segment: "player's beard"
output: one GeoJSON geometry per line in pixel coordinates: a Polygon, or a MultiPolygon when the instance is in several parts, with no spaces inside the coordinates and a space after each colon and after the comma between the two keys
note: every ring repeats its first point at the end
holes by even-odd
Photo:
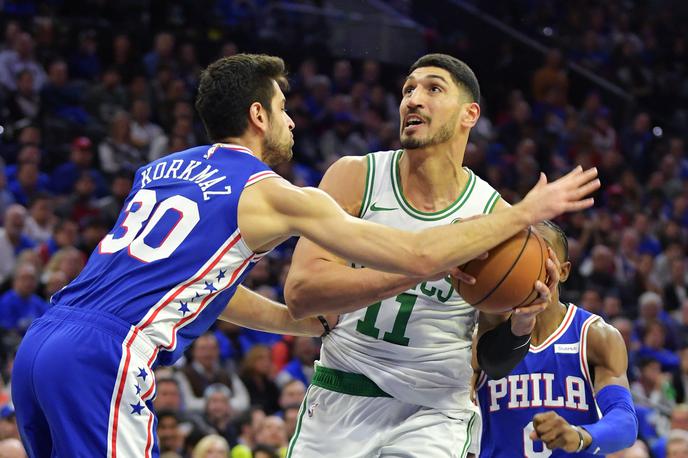
{"type": "Polygon", "coordinates": [[[453,137],[457,119],[460,113],[458,110],[450,119],[450,120],[440,127],[438,131],[431,136],[423,138],[410,137],[403,134],[403,127],[400,136],[400,143],[403,149],[417,149],[444,143],[448,141],[453,137]]]}
{"type": "Polygon", "coordinates": [[[293,143],[291,136],[284,135],[280,137],[280,132],[277,132],[277,129],[270,129],[263,141],[263,160],[267,165],[272,166],[289,161],[293,155],[292,149],[293,143]]]}

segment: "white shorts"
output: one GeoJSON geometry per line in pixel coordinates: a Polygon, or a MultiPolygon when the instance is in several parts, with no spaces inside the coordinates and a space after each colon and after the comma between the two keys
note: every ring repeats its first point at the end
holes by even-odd
{"type": "Polygon", "coordinates": [[[309,386],[300,410],[295,433],[290,443],[287,458],[313,458],[330,457],[363,458],[383,457],[426,458],[463,458],[472,451],[479,440],[480,419],[478,414],[472,411],[450,417],[435,409],[408,404],[390,397],[375,397],[357,396],[333,391],[317,386],[309,386]]]}

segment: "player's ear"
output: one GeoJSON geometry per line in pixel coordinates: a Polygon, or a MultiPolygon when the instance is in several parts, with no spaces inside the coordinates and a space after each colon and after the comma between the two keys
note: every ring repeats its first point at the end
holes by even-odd
{"type": "Polygon", "coordinates": [[[474,127],[478,120],[480,116],[480,106],[474,102],[469,103],[465,103],[462,109],[461,118],[461,124],[463,127],[470,128],[474,127]]]}
{"type": "Polygon", "coordinates": [[[250,105],[249,110],[249,124],[252,125],[259,130],[263,132],[266,132],[268,128],[268,114],[267,112],[260,102],[255,102],[250,105]]]}
{"type": "Polygon", "coordinates": [[[570,273],[571,266],[571,262],[569,261],[565,261],[567,262],[561,263],[559,275],[560,275],[560,283],[562,283],[566,281],[567,280],[570,273]]]}

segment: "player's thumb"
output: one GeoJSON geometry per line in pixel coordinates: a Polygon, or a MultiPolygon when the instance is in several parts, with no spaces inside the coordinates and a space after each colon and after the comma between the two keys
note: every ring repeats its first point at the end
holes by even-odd
{"type": "Polygon", "coordinates": [[[544,187],[547,183],[547,179],[546,175],[542,172],[540,172],[540,175],[535,187],[537,189],[544,187]]]}
{"type": "Polygon", "coordinates": [[[534,441],[539,439],[537,432],[534,430],[532,431],[531,431],[529,435],[531,440],[533,440],[534,441]]]}

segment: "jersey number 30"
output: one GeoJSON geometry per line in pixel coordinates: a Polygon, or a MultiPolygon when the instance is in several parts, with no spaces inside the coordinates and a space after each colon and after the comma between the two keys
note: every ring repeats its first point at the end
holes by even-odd
{"type": "Polygon", "coordinates": [[[135,194],[126,208],[126,216],[120,225],[124,230],[124,234],[116,238],[112,233],[107,235],[99,244],[100,253],[111,254],[128,247],[128,251],[131,256],[143,262],[148,263],[169,257],[187,237],[199,221],[200,217],[197,203],[181,195],[175,195],[161,201],[158,206],[156,191],[143,189],[135,194]],[[159,245],[154,247],[147,244],[145,240],[168,211],[177,212],[177,221],[163,238],[159,245]]]}

